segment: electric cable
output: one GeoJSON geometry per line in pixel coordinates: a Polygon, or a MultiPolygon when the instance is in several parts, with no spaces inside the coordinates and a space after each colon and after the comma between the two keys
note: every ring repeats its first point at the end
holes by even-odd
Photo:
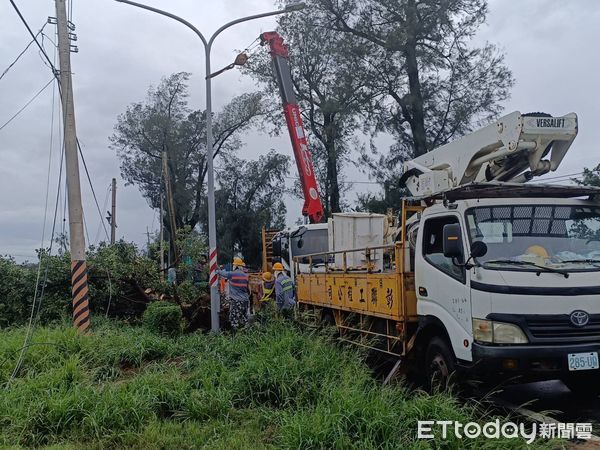
{"type": "Polygon", "coordinates": [[[562,175],[556,175],[551,177],[545,178],[539,181],[547,181],[556,179],[569,178],[569,177],[582,175],[584,172],[583,171],[579,172],[570,174],[562,175]]]}
{"type": "MultiPolygon", "coordinates": [[[[36,279],[36,284],[33,301],[25,338],[17,363],[6,385],[6,390],[10,386],[10,382],[17,376],[23,364],[25,356],[26,350],[29,347],[33,331],[38,319],[44,295],[48,275],[49,263],[49,259],[45,259],[45,253],[43,250],[39,256],[38,269],[36,279]],[[44,274],[44,280],[41,286],[39,301],[37,301],[37,294],[40,286],[39,281],[41,273],[42,261],[46,262],[44,274]]],[[[63,143],[60,162],[59,179],[57,193],[54,211],[54,215],[51,236],[47,257],[51,256],[54,241],[54,237],[56,226],[56,220],[58,215],[58,211],[60,187],[62,180],[64,152],[64,141],[63,143]]],[[[42,233],[42,240],[45,236],[45,222],[42,233]]]]}
{"type": "MultiPolygon", "coordinates": [[[[107,207],[108,199],[109,195],[111,191],[111,184],[109,184],[106,191],[104,202],[103,204],[102,211],[105,211],[107,207]]],[[[102,230],[102,224],[101,222],[98,226],[94,241],[94,244],[98,243],[98,242],[100,238],[100,234],[102,230]]]]}
{"type": "MultiPolygon", "coordinates": [[[[34,42],[34,40],[31,40],[27,45],[24,50],[22,50],[16,58],[0,75],[0,81],[9,71],[18,61],[26,52],[29,48],[34,42]]],[[[47,21],[42,27],[36,34],[36,37],[41,34],[44,28],[47,24],[47,21]]]]}
{"type": "Polygon", "coordinates": [[[36,99],[54,80],[54,78],[52,78],[49,82],[44,85],[31,99],[0,127],[0,131],[6,127],[9,124],[17,117],[36,99]]]}
{"type": "Polygon", "coordinates": [[[40,44],[26,20],[13,0],[9,0],[11,4],[15,10],[17,14],[27,29],[33,40],[36,44],[42,53],[49,64],[53,72],[54,77],[60,82],[58,74],[59,73],[50,59],[47,54],[44,48],[40,44]]]}
{"type": "Polygon", "coordinates": [[[88,243],[88,247],[91,243],[90,238],[88,230],[87,223],[84,210],[82,208],[82,218],[85,234],[86,242],[88,243]]]}
{"type": "MultiPolygon", "coordinates": [[[[64,139],[61,139],[61,154],[59,168],[59,175],[52,228],[48,250],[48,254],[45,256],[44,248],[47,214],[49,195],[49,188],[54,135],[55,91],[56,85],[53,91],[51,113],[51,126],[49,150],[49,161],[47,171],[46,193],[41,243],[42,250],[39,255],[39,259],[36,277],[36,282],[32,304],[31,311],[23,346],[21,347],[18,360],[12,373],[6,385],[7,390],[11,382],[18,374],[22,367],[27,349],[32,345],[31,340],[34,328],[37,324],[44,296],[46,284],[48,279],[49,263],[49,257],[52,253],[53,246],[55,238],[56,225],[60,195],[63,170],[64,150],[64,139]],[[42,264],[45,261],[44,279],[40,288],[40,283],[42,264]],[[40,291],[39,300],[38,297],[38,291],[40,291]]],[[[58,127],[61,138],[60,127],[58,127]]],[[[56,59],[56,50],[54,56],[56,59]]]]}
{"type": "Polygon", "coordinates": [[[104,218],[101,212],[97,198],[91,179],[90,175],[85,158],[83,154],[79,139],[76,137],[77,146],[82,159],[82,161],[85,171],[91,190],[94,200],[96,206],[99,214],[100,219],[106,235],[107,239],[110,239],[110,237],[104,222],[104,218]]]}

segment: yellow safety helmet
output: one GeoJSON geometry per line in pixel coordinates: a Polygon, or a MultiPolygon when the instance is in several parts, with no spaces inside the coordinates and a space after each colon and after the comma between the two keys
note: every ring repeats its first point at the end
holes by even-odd
{"type": "Polygon", "coordinates": [[[529,247],[528,247],[526,251],[527,255],[528,254],[534,255],[541,258],[549,258],[549,254],[545,248],[539,245],[533,245],[529,247]]]}
{"type": "Polygon", "coordinates": [[[273,280],[273,276],[271,272],[264,272],[262,275],[262,279],[266,282],[270,282],[273,280]]]}
{"type": "Polygon", "coordinates": [[[284,267],[283,266],[280,262],[275,262],[277,263],[273,264],[273,271],[284,271],[284,267]]]}
{"type": "Polygon", "coordinates": [[[233,266],[244,267],[245,267],[245,264],[243,260],[239,257],[235,257],[233,260],[233,266]]]}

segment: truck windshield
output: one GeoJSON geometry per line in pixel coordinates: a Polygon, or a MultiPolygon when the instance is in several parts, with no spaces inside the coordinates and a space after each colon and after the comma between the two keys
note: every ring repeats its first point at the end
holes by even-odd
{"type": "Polygon", "coordinates": [[[540,271],[539,266],[566,271],[600,271],[600,207],[595,206],[563,205],[521,205],[507,206],[503,205],[478,207],[467,209],[466,218],[471,242],[479,240],[485,242],[488,248],[487,254],[479,258],[477,262],[487,269],[531,271],[540,271]]]}

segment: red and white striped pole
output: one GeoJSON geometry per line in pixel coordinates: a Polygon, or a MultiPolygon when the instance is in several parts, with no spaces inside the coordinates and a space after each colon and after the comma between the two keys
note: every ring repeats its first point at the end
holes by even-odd
{"type": "Polygon", "coordinates": [[[217,271],[217,248],[211,248],[209,255],[209,268],[210,272],[209,279],[210,287],[217,286],[218,278],[216,271],[217,271]]]}

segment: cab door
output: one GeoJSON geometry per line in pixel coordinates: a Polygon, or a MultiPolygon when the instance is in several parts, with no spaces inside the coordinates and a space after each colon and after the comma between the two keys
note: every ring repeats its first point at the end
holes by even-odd
{"type": "MultiPolygon", "coordinates": [[[[441,321],[450,337],[452,347],[457,358],[468,361],[472,360],[470,347],[472,333],[471,302],[469,284],[469,273],[464,268],[457,265],[443,254],[443,230],[445,225],[462,223],[458,214],[443,214],[429,216],[422,221],[415,258],[415,269],[417,300],[417,311],[419,316],[441,321]],[[469,346],[464,345],[466,339],[469,346]]],[[[465,249],[463,243],[463,256],[456,262],[463,263],[465,259],[465,249]]],[[[464,227],[461,225],[461,240],[464,244],[464,227]]]]}

